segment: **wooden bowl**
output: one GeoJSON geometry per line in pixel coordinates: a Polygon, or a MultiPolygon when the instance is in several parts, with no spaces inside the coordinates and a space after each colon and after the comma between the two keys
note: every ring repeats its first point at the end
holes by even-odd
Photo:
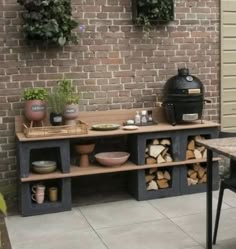
{"type": "Polygon", "coordinates": [[[126,152],[122,152],[118,151],[120,152],[107,152],[99,153],[95,155],[96,160],[101,164],[105,166],[113,167],[118,166],[120,166],[125,163],[128,159],[130,155],[130,154],[126,152]]]}

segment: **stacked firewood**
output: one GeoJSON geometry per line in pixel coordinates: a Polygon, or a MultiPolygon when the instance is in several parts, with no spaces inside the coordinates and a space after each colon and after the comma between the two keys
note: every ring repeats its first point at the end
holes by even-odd
{"type": "Polygon", "coordinates": [[[160,189],[169,188],[170,187],[171,175],[168,170],[159,169],[155,168],[153,168],[146,171],[146,173],[145,178],[147,190],[156,190],[160,189]]]}
{"type": "Polygon", "coordinates": [[[199,159],[206,158],[207,156],[207,151],[205,147],[203,146],[198,145],[196,142],[196,140],[199,140],[206,139],[202,136],[194,136],[196,137],[191,137],[188,141],[186,153],[186,160],[195,159],[199,159]]]}
{"type": "Polygon", "coordinates": [[[201,165],[200,163],[196,163],[188,167],[187,172],[187,180],[188,186],[194,185],[202,183],[206,183],[207,179],[207,176],[206,167],[201,165]]]}
{"type": "Polygon", "coordinates": [[[162,163],[171,162],[173,161],[172,157],[170,153],[170,149],[171,143],[170,139],[154,139],[150,141],[147,144],[145,151],[145,158],[146,164],[154,164],[158,163],[158,164],[162,163]]]}

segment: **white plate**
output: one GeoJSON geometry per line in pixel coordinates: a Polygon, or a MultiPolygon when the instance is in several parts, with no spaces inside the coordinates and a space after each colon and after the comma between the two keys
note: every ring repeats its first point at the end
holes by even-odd
{"type": "Polygon", "coordinates": [[[127,130],[134,130],[138,129],[138,126],[132,125],[127,125],[122,127],[124,128],[122,129],[127,130]]]}

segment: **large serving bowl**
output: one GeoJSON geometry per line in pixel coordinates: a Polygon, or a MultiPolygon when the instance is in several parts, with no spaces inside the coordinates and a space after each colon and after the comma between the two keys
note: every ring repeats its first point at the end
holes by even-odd
{"type": "Polygon", "coordinates": [[[35,173],[43,174],[50,173],[56,170],[57,166],[55,161],[35,161],[33,162],[32,163],[32,168],[35,173]]]}
{"type": "Polygon", "coordinates": [[[125,163],[128,159],[130,155],[130,154],[126,152],[122,152],[118,151],[120,152],[105,152],[99,153],[95,155],[96,160],[102,165],[107,166],[113,167],[120,166],[125,163]]]}

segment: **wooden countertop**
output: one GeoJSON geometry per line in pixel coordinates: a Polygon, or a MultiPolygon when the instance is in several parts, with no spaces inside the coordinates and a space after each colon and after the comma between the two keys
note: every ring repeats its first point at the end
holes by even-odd
{"type": "Polygon", "coordinates": [[[170,131],[174,131],[190,129],[204,128],[219,127],[220,125],[216,123],[209,121],[203,121],[203,123],[199,120],[194,122],[183,124],[179,124],[175,126],[173,126],[167,123],[163,122],[157,124],[146,126],[141,126],[136,130],[123,130],[123,126],[116,130],[108,131],[99,131],[91,130],[89,125],[89,129],[87,134],[77,135],[57,136],[43,137],[27,138],[24,134],[23,132],[16,132],[17,139],[21,142],[36,141],[51,140],[55,140],[73,138],[91,138],[98,137],[115,136],[131,134],[146,133],[159,132],[170,131]]]}

